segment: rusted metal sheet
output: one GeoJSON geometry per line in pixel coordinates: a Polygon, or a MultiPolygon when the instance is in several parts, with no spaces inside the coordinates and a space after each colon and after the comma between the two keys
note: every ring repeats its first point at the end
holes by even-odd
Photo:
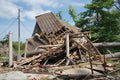
{"type": "Polygon", "coordinates": [[[55,33],[64,27],[64,25],[62,25],[55,15],[51,12],[47,13],[42,15],[36,16],[36,19],[39,26],[42,32],[46,33],[47,35],[53,33],[54,34],[55,33]]]}

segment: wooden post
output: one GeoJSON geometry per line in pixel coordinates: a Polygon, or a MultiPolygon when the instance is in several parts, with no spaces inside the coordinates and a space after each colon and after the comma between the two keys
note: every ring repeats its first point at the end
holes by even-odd
{"type": "Polygon", "coordinates": [[[93,69],[92,61],[91,58],[90,53],[88,53],[89,57],[89,61],[91,69],[91,74],[93,75],[94,74],[93,69]]]}
{"type": "Polygon", "coordinates": [[[104,64],[105,76],[107,72],[106,67],[106,63],[105,54],[104,57],[104,64]]]}
{"type": "Polygon", "coordinates": [[[12,46],[12,34],[13,33],[9,32],[9,66],[12,66],[13,57],[12,46]]]}
{"type": "Polygon", "coordinates": [[[69,58],[70,55],[69,52],[70,54],[69,49],[69,33],[66,33],[66,52],[67,60],[66,65],[68,65],[70,61],[69,58]]]}
{"type": "Polygon", "coordinates": [[[27,51],[28,43],[28,39],[26,39],[25,49],[24,58],[26,58],[27,51]]]}

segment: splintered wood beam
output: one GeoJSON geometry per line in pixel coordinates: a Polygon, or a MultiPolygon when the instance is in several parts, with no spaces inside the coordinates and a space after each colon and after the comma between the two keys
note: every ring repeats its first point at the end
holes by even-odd
{"type": "Polygon", "coordinates": [[[72,39],[73,43],[74,42],[79,46],[84,49],[84,50],[89,52],[88,49],[76,41],[72,39]]]}
{"type": "Polygon", "coordinates": [[[53,53],[58,54],[54,52],[56,52],[61,48],[65,46],[65,44],[61,44],[63,45],[57,47],[56,49],[47,51],[41,51],[41,54],[40,54],[36,56],[30,57],[32,58],[27,58],[19,62],[18,65],[19,66],[29,63],[34,60],[39,58],[41,60],[37,61],[40,62],[45,58],[48,56],[51,56],[52,58],[53,54],[53,53]]]}
{"type": "Polygon", "coordinates": [[[93,71],[93,67],[91,57],[89,53],[88,52],[89,58],[89,60],[91,71],[92,76],[94,74],[93,71]]]}
{"type": "Polygon", "coordinates": [[[25,50],[24,54],[24,58],[26,58],[27,52],[28,43],[28,39],[26,39],[25,50]]]}
{"type": "Polygon", "coordinates": [[[46,65],[49,59],[47,59],[43,65],[44,67],[46,65]]]}
{"type": "Polygon", "coordinates": [[[60,60],[56,63],[54,64],[58,66],[61,64],[65,61],[65,59],[61,59],[63,60],[60,60]]]}
{"type": "Polygon", "coordinates": [[[57,47],[61,45],[40,45],[42,46],[38,46],[38,48],[46,48],[53,47],[57,47]]]}
{"type": "Polygon", "coordinates": [[[19,62],[18,61],[18,66],[20,66],[28,63],[42,56],[40,53],[39,55],[29,58],[27,58],[19,62]]]}

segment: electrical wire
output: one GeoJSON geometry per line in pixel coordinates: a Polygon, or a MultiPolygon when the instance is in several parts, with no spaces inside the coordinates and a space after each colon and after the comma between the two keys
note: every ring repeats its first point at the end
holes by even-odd
{"type": "Polygon", "coordinates": [[[22,21],[21,22],[22,24],[24,29],[29,33],[31,34],[30,30],[26,27],[22,21]]]}
{"type": "Polygon", "coordinates": [[[0,31],[0,36],[6,32],[10,29],[17,19],[16,17],[5,29],[1,32],[0,31]]]}

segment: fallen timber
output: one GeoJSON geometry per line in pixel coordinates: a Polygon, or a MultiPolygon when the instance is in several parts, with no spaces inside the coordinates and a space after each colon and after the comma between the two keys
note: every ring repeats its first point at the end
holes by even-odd
{"type": "MultiPolygon", "coordinates": [[[[113,47],[120,47],[120,42],[107,42],[103,43],[93,43],[94,46],[98,48],[102,48],[113,47]]],[[[45,48],[53,47],[57,47],[59,45],[42,45],[38,47],[43,49],[38,50],[40,49],[31,51],[26,52],[28,57],[29,56],[30,56],[41,53],[43,51],[44,51],[45,48]]],[[[80,37],[82,37],[81,35],[80,37]]]]}
{"type": "Polygon", "coordinates": [[[107,54],[104,56],[107,58],[120,58],[120,52],[115,52],[117,53],[107,54]]]}
{"type": "MultiPolygon", "coordinates": [[[[103,64],[104,64],[102,55],[101,54],[93,44],[86,36],[87,33],[80,32],[80,30],[76,27],[74,27],[66,23],[59,19],[52,13],[47,13],[36,17],[36,23],[32,38],[29,39],[26,44],[27,44],[25,52],[26,58],[23,59],[17,62],[14,67],[15,69],[20,70],[24,72],[46,72],[57,75],[61,75],[63,74],[58,74],[58,72],[62,70],[64,73],[64,70],[78,68],[87,68],[88,72],[92,75],[97,72],[98,73],[103,74],[104,72],[103,64]],[[64,44],[67,42],[66,38],[66,34],[69,34],[69,44],[64,44]],[[68,47],[69,51],[66,49],[66,45],[68,47]],[[67,56],[66,52],[67,54],[68,52],[69,56],[67,56]],[[96,61],[97,63],[95,64],[94,62],[96,61]],[[98,68],[98,67],[102,67],[103,68],[98,68]],[[82,65],[85,64],[84,66],[82,65]],[[57,69],[55,68],[58,67],[57,69]],[[101,64],[98,64],[99,63],[101,64]],[[103,70],[100,70],[101,69],[103,70]]],[[[79,74],[77,75],[82,75],[80,74],[79,74]]]]}
{"type": "Polygon", "coordinates": [[[102,48],[113,47],[120,47],[120,42],[105,42],[101,43],[93,43],[94,46],[98,48],[102,48]]]}

